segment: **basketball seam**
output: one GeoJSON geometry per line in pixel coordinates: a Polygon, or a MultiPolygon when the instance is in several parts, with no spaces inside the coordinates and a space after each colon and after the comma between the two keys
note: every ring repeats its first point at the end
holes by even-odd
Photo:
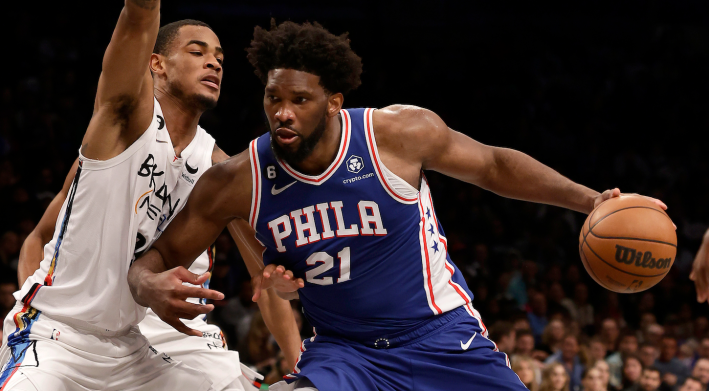
{"type": "Polygon", "coordinates": [[[654,275],[644,275],[632,273],[621,269],[606,261],[595,252],[592,248],[589,243],[584,240],[584,242],[589,248],[598,258],[609,266],[619,271],[633,276],[642,277],[648,278],[653,277],[663,276],[667,274],[667,272],[654,275]]]}
{"type": "Polygon", "coordinates": [[[669,245],[676,248],[678,247],[674,244],[667,242],[657,240],[640,238],[622,237],[610,237],[598,235],[591,231],[589,233],[596,237],[600,239],[613,239],[630,240],[643,241],[669,245]]]}
{"type": "Polygon", "coordinates": [[[597,281],[601,281],[597,274],[595,272],[583,251],[583,244],[589,245],[588,244],[584,237],[584,240],[580,247],[580,252],[582,259],[582,264],[587,265],[587,270],[590,270],[593,275],[597,281]]]}
{"type": "Polygon", "coordinates": [[[590,220],[589,223],[589,233],[591,233],[593,228],[606,218],[614,214],[624,210],[631,209],[640,208],[649,209],[662,214],[662,215],[666,217],[672,222],[666,214],[666,213],[654,208],[643,206],[631,206],[633,207],[628,207],[619,209],[612,212],[604,216],[591,226],[590,225],[590,220]]]}

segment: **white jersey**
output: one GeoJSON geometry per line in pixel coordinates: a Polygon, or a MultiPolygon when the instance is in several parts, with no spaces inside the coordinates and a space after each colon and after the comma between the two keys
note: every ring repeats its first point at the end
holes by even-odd
{"type": "Polygon", "coordinates": [[[91,160],[80,154],[80,164],[57,221],[53,238],[44,248],[44,258],[39,268],[24,284],[21,290],[15,293],[15,298],[57,320],[68,319],[74,324],[80,322],[86,327],[113,331],[124,330],[139,323],[145,314],[145,308],[135,303],[127,283],[127,274],[132,261],[150,246],[184,205],[198,177],[210,167],[214,139],[199,127],[194,139],[177,158],[159,104],[155,98],[153,120],[145,133],[120,155],[105,161],[91,160]]]}

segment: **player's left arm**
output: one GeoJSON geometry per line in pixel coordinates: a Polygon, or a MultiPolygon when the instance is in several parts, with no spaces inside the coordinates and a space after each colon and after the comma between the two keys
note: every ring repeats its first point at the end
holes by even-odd
{"type": "MultiPolygon", "coordinates": [[[[384,145],[388,152],[404,157],[403,166],[409,165],[439,172],[446,175],[481,187],[504,197],[558,206],[584,213],[589,213],[604,200],[621,195],[618,188],[601,193],[572,181],[526,154],[516,150],[485,145],[459,132],[450,129],[441,118],[430,110],[411,106],[391,106],[374,112],[374,127],[378,145],[384,145]]],[[[656,201],[665,209],[664,203],[656,201]]]]}
{"type": "MultiPolygon", "coordinates": [[[[259,288],[257,302],[265,323],[283,352],[289,367],[294,367],[299,354],[301,342],[300,334],[289,302],[279,297],[273,288],[263,290],[259,288]]],[[[262,257],[263,248],[255,237],[255,233],[246,220],[234,219],[227,227],[238,248],[252,279],[261,276],[264,268],[262,257]]],[[[218,164],[230,157],[215,145],[212,157],[213,164],[218,164]]]]}

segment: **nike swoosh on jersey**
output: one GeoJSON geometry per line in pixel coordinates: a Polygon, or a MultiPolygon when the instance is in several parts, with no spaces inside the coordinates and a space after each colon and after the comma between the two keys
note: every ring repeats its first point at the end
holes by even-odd
{"type": "Polygon", "coordinates": [[[186,169],[189,173],[194,175],[195,174],[198,172],[199,168],[194,168],[190,167],[188,163],[186,161],[185,164],[186,169]]]}
{"type": "Polygon", "coordinates": [[[274,196],[279,194],[288,188],[296,183],[298,181],[295,181],[279,189],[277,189],[275,183],[273,186],[271,190],[272,195],[274,195],[274,196]]]}
{"type": "Polygon", "coordinates": [[[467,350],[475,337],[477,335],[476,331],[471,338],[465,344],[461,341],[460,340],[461,347],[463,350],[467,350]]]}

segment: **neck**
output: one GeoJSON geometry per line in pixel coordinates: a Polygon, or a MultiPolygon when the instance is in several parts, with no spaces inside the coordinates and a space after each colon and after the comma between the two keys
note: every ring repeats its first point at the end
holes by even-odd
{"type": "Polygon", "coordinates": [[[196,133],[199,120],[203,112],[188,105],[183,101],[161,88],[156,87],[154,93],[161,107],[168,132],[175,151],[175,156],[180,156],[181,152],[186,148],[193,139],[196,133]]]}
{"type": "Polygon", "coordinates": [[[309,156],[298,164],[294,165],[297,170],[308,175],[319,175],[325,171],[335,159],[339,150],[342,135],[340,115],[337,115],[326,119],[326,128],[322,137],[309,156]]]}

